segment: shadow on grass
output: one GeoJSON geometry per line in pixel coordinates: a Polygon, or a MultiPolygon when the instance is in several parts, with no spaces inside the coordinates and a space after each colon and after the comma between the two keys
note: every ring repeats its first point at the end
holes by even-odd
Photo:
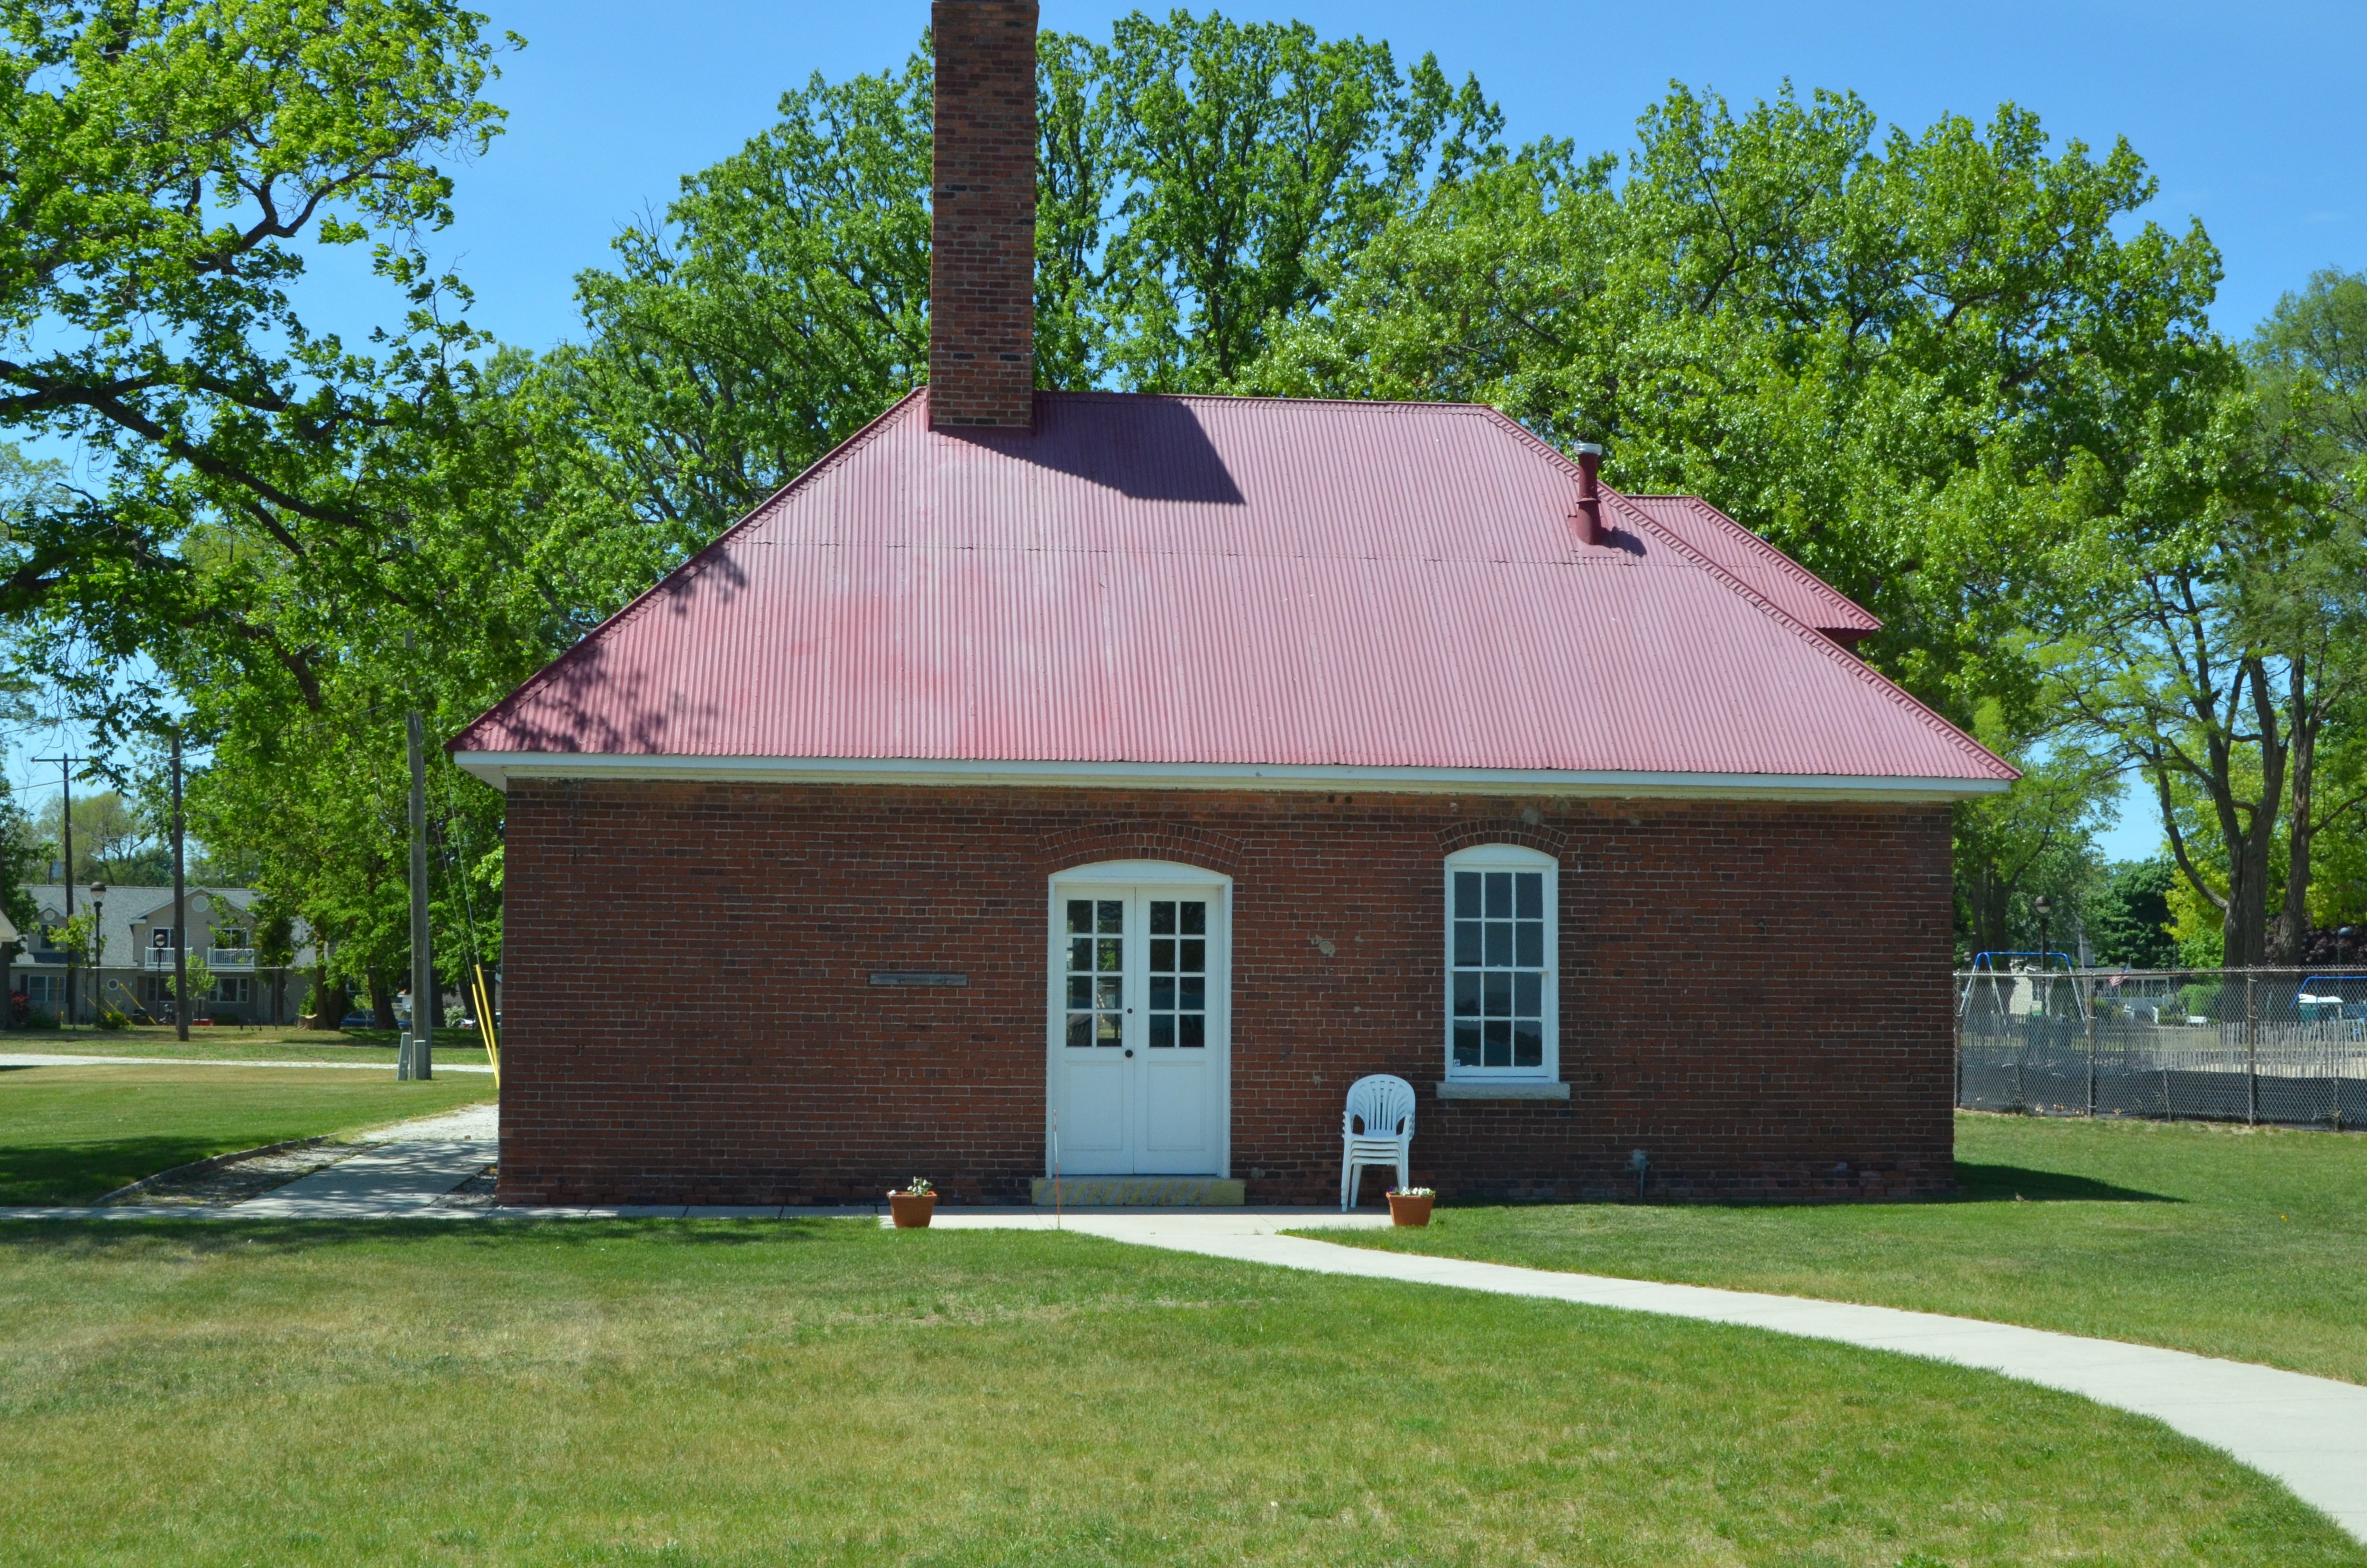
{"type": "Polygon", "coordinates": [[[0,1148],[0,1204],[18,1205],[85,1203],[141,1178],[226,1152],[237,1145],[200,1137],[157,1136],[101,1142],[0,1148]]]}
{"type": "Polygon", "coordinates": [[[271,1252],[297,1254],[357,1244],[400,1246],[439,1244],[494,1248],[523,1243],[577,1253],[624,1240],[694,1247],[816,1244],[846,1237],[855,1221],[819,1216],[810,1219],[677,1221],[600,1219],[500,1220],[459,1221],[449,1219],[324,1221],[186,1219],[0,1221],[0,1254],[17,1261],[47,1256],[92,1256],[148,1249],[163,1239],[198,1256],[271,1252]]]}
{"type": "Polygon", "coordinates": [[[2023,1201],[2085,1201],[2181,1203],[2187,1200],[2173,1196],[2124,1187],[2089,1177],[2010,1165],[1976,1164],[1958,1161],[1954,1166],[1960,1190],[1956,1201],[1969,1202],[2023,1201]]]}

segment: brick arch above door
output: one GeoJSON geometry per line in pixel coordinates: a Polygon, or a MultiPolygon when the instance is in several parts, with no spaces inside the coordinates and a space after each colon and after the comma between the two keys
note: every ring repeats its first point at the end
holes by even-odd
{"type": "Polygon", "coordinates": [[[1178,862],[1232,876],[1238,874],[1244,849],[1240,841],[1227,835],[1179,824],[1136,821],[1113,821],[1077,826],[1046,835],[1042,843],[1039,869],[1048,874],[1099,861],[1134,859],[1178,862]]]}

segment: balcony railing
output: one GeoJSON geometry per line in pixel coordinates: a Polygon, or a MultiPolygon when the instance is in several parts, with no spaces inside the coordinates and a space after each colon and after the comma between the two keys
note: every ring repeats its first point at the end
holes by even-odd
{"type": "MultiPolygon", "coordinates": [[[[193,960],[200,959],[214,971],[250,969],[255,966],[256,951],[254,948],[210,948],[203,950],[192,949],[189,956],[193,960]]],[[[149,948],[141,950],[139,968],[168,972],[174,966],[174,951],[169,948],[149,948]]]]}

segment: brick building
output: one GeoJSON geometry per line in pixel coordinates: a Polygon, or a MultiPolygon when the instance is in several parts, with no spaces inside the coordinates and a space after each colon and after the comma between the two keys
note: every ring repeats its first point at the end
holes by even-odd
{"type": "Polygon", "coordinates": [[[1950,801],[2005,788],[2013,773],[1848,651],[1875,622],[1795,563],[1697,499],[1623,495],[1500,414],[1478,407],[1036,392],[1031,385],[1035,6],[940,2],[933,378],[453,741],[460,763],[508,791],[504,1200],[827,1201],[868,1198],[918,1172],[958,1200],[1025,1200],[1058,1154],[1066,1175],[1238,1180],[1251,1201],[1311,1201],[1337,1190],[1340,1106],[1353,1078],[1390,1071],[1421,1088],[1415,1173],[1447,1195],[1614,1196],[1653,1196],[1796,1199],[1918,1194],[1951,1182],[1950,801]],[[651,968],[721,975],[687,1004],[640,983],[651,968]]]}

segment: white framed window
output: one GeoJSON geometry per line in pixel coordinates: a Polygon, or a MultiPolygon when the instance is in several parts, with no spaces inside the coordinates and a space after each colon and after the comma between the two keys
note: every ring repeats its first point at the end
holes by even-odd
{"type": "Polygon", "coordinates": [[[1557,862],[1550,856],[1515,845],[1481,845],[1455,852],[1445,859],[1446,1074],[1450,1080],[1557,1080],[1557,862]]]}
{"type": "Polygon", "coordinates": [[[253,1001],[253,981],[250,976],[221,977],[216,983],[213,999],[225,1004],[247,1004],[253,1001]]]}

